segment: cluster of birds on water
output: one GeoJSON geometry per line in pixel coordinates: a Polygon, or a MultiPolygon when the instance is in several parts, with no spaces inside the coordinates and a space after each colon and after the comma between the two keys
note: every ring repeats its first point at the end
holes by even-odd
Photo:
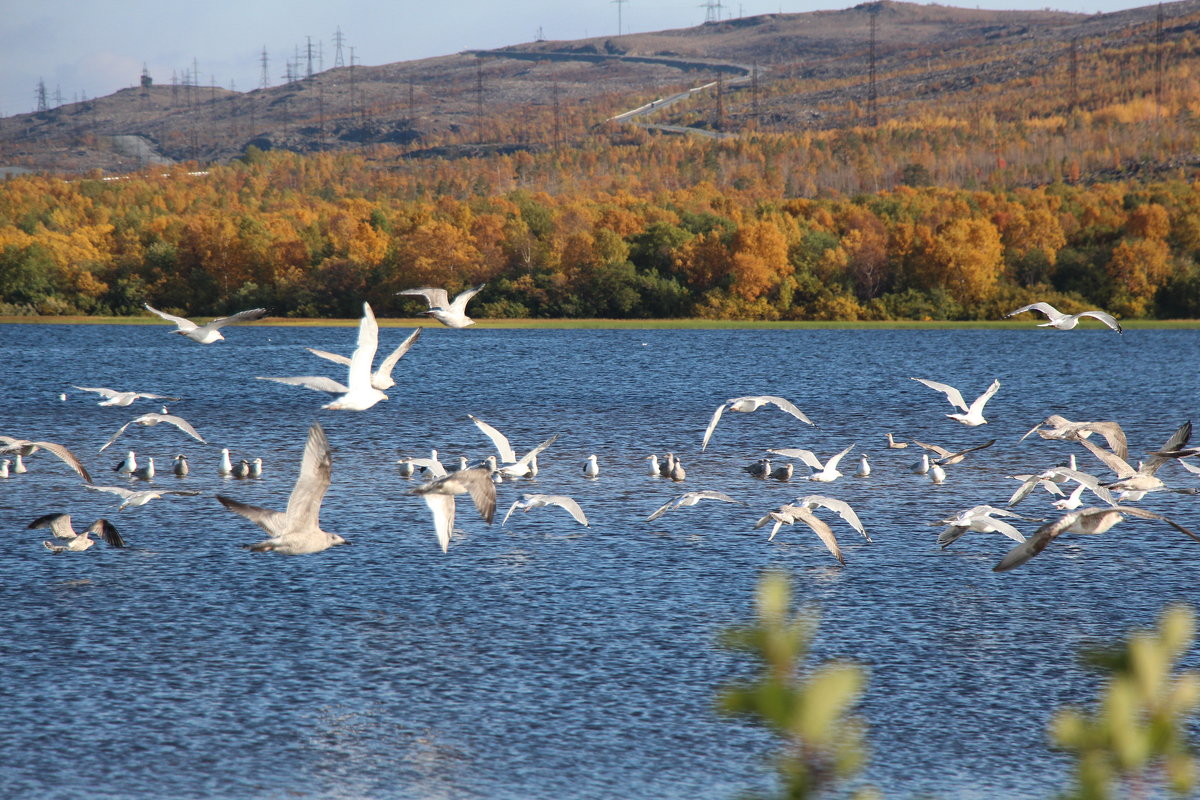
{"type": "MultiPolygon", "coordinates": [[[[1148,492],[1167,491],[1196,494],[1199,490],[1168,487],[1156,474],[1162,465],[1173,461],[1200,475],[1200,468],[1186,460],[1200,454],[1200,448],[1190,447],[1191,422],[1183,423],[1160,449],[1151,451],[1136,467],[1129,463],[1126,436],[1117,421],[1074,422],[1055,413],[1031,428],[1020,440],[1036,433],[1044,439],[1077,442],[1117,476],[1104,479],[1081,470],[1073,453],[1069,461],[1034,474],[1011,476],[1020,482],[1005,506],[976,505],[943,520],[938,542],[944,549],[969,531],[1000,534],[1017,542],[993,569],[1000,572],[1025,564],[1063,533],[1101,534],[1128,516],[1160,521],[1200,542],[1200,536],[1166,516],[1132,505],[1148,492]],[[1010,510],[1039,488],[1061,498],[1053,504],[1063,514],[1048,522],[1010,510]],[[1043,522],[1027,539],[1011,519],[1043,522]],[[1083,492],[1091,494],[1103,504],[1084,507],[1083,492]],[[1104,448],[1089,439],[1094,435],[1105,440],[1104,448]],[[1061,487],[1075,483],[1069,494],[1061,487]]],[[[395,462],[399,476],[427,478],[409,491],[428,504],[438,545],[447,552],[454,529],[457,495],[467,495],[481,518],[491,525],[496,511],[498,482],[537,476],[538,456],[554,444],[557,433],[519,456],[505,435],[479,417],[467,415],[498,451],[475,464],[460,456],[457,466],[445,467],[434,449],[428,457],[404,457],[395,462]]],[[[320,528],[319,511],[332,479],[332,449],[322,425],[313,422],[308,431],[298,475],[283,512],[250,505],[223,494],[215,496],[224,507],[263,528],[269,538],[246,547],[252,551],[293,555],[319,552],[350,541],[320,528]]],[[[395,366],[420,338],[419,327],[372,370],[378,346],[378,324],[369,304],[364,303],[354,352],[348,357],[308,347],[311,354],[348,368],[345,384],[323,375],[280,377],[260,375],[261,379],[329,394],[328,410],[365,411],[386,398],[395,366]]],[[[41,449],[56,456],[78,473],[89,488],[119,496],[119,511],[168,496],[197,496],[195,490],[96,486],[82,462],[63,444],[0,436],[0,472],[0,479],[27,471],[24,459],[41,449]]],[[[846,562],[831,525],[817,514],[822,509],[835,514],[866,540],[872,540],[857,513],[846,501],[824,494],[806,494],[759,517],[754,528],[771,526],[770,541],[784,526],[801,522],[813,531],[836,560],[846,562]]],[[[743,470],[755,479],[831,484],[845,475],[839,468],[855,444],[825,458],[803,448],[774,448],[743,470]],[[795,459],[809,471],[797,477],[795,459]]],[[[124,547],[124,539],[108,519],[99,519],[77,534],[67,513],[52,513],[32,521],[29,529],[49,529],[57,541],[43,542],[54,553],[87,550],[95,534],[112,547],[124,547]]],[[[465,314],[467,302],[485,287],[481,284],[450,299],[445,289],[428,287],[406,290],[398,294],[423,297],[429,307],[424,313],[451,328],[465,328],[474,322],[465,314]]],[[[703,434],[700,451],[705,452],[725,412],[751,413],[772,406],[810,426],[815,423],[791,401],[777,395],[733,397],[716,407],[703,434]]],[[[948,384],[913,376],[917,382],[943,395],[956,410],[944,416],[970,427],[985,425],[984,407],[1001,387],[998,379],[968,405],[960,390],[948,384]]],[[[910,469],[938,485],[947,481],[947,468],[994,444],[995,440],[956,451],[914,440],[924,453],[910,469]]],[[[147,310],[177,325],[175,332],[203,345],[223,341],[222,326],[261,319],[267,310],[251,309],[201,325],[147,306],[147,310]]],[[[506,524],[514,512],[553,507],[564,509],[580,526],[591,524],[577,501],[566,495],[526,493],[512,503],[500,524],[506,524]]],[[[1064,315],[1045,302],[1019,307],[1006,317],[1034,310],[1048,317],[1042,325],[1070,331],[1084,317],[1095,318],[1120,334],[1120,324],[1103,310],[1064,315]]],[[[131,426],[169,424],[202,444],[206,441],[192,425],[163,406],[160,413],[143,414],[122,425],[99,450],[106,450],[131,426]]],[[[719,490],[682,492],[650,513],[646,521],[707,501],[747,504],[719,490]]],[[[101,395],[100,406],[126,407],[141,399],[172,402],[180,398],[146,392],[75,386],[78,390],[101,395]]],[[[687,471],[678,455],[646,455],[649,475],[682,483],[687,471]]],[[[261,478],[262,458],[233,463],[228,448],[222,448],[218,473],[233,478],[261,478]]],[[[132,449],[113,469],[133,480],[151,481],[156,474],[152,457],[140,465],[132,449]]],[[[601,466],[593,453],[580,467],[585,478],[599,479],[601,466]]],[[[866,453],[859,455],[854,477],[867,478],[873,469],[866,453]]],[[[177,478],[189,474],[186,455],[178,454],[170,469],[177,478]]],[[[886,433],[887,448],[896,451],[910,446],[886,433]]]]}

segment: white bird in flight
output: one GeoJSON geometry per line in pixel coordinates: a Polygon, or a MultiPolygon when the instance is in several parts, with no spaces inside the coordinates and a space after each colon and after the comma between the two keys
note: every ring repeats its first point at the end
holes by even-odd
{"type": "Polygon", "coordinates": [[[517,500],[511,505],[502,522],[502,526],[507,523],[508,519],[516,509],[526,512],[533,508],[541,508],[549,506],[557,506],[567,510],[577,522],[584,526],[591,526],[577,501],[568,496],[560,495],[532,494],[523,494],[521,499],[517,500]]]}
{"type": "Polygon", "coordinates": [[[766,405],[773,405],[805,423],[810,425],[814,424],[799,408],[789,401],[781,397],[773,396],[745,396],[729,399],[716,409],[706,429],[702,442],[701,451],[705,449],[719,421],[726,410],[747,413],[753,412],[766,405]]]}
{"type": "Polygon", "coordinates": [[[1009,551],[992,569],[997,572],[1009,570],[1024,564],[1043,550],[1056,538],[1063,533],[1100,534],[1107,531],[1130,515],[1165,522],[1191,538],[1200,541],[1200,536],[1183,526],[1160,514],[1136,507],[1124,506],[1080,508],[1042,526],[1029,538],[1009,551]]]}
{"type": "Polygon", "coordinates": [[[1110,449],[1120,458],[1125,460],[1128,456],[1126,435],[1120,425],[1114,421],[1074,422],[1054,413],[1041,421],[1022,436],[1018,441],[1022,441],[1036,431],[1042,439],[1077,441],[1088,438],[1094,433],[1101,435],[1106,441],[1110,449]]]}
{"type": "Polygon", "coordinates": [[[182,418],[175,415],[155,413],[151,412],[140,416],[126,423],[100,448],[99,452],[102,452],[115,442],[131,425],[138,425],[150,427],[163,423],[171,424],[201,443],[206,443],[192,425],[182,418]]]}
{"type": "MultiPolygon", "coordinates": [[[[1122,498],[1134,501],[1139,499],[1147,492],[1167,489],[1166,484],[1155,475],[1159,468],[1171,459],[1156,452],[1151,454],[1135,469],[1125,460],[1085,439],[1080,439],[1079,443],[1091,452],[1117,474],[1117,480],[1104,484],[1109,490],[1119,490],[1123,492],[1122,498]]],[[[1160,452],[1178,451],[1188,443],[1193,428],[1190,420],[1176,430],[1160,450],[1160,452]]]]}
{"type": "Polygon", "coordinates": [[[964,413],[950,413],[945,415],[971,427],[986,424],[987,420],[982,415],[984,406],[998,390],[1000,386],[999,380],[994,380],[987,390],[968,406],[965,402],[959,390],[952,386],[934,381],[914,377],[912,379],[934,390],[944,393],[951,404],[957,408],[961,408],[964,413]]]}
{"type": "MultiPolygon", "coordinates": [[[[423,329],[419,328],[412,333],[386,358],[381,362],[379,367],[371,374],[371,386],[378,390],[385,391],[397,385],[392,376],[394,368],[400,359],[408,352],[419,337],[423,329]]],[[[315,355],[347,367],[352,366],[352,358],[338,354],[312,348],[305,348],[315,355]]],[[[341,394],[348,390],[344,387],[340,387],[341,394]]]]}
{"type": "Polygon", "coordinates": [[[914,439],[913,443],[926,450],[935,454],[937,458],[932,458],[931,462],[939,465],[948,466],[960,463],[968,453],[988,448],[997,441],[993,439],[985,443],[954,452],[938,445],[925,443],[914,439]]]}
{"type": "Polygon", "coordinates": [[[138,507],[146,504],[153,500],[172,495],[185,496],[200,496],[201,492],[193,490],[133,490],[122,487],[115,487],[87,485],[88,489],[114,494],[122,498],[122,502],[118,507],[118,512],[129,507],[138,507]]]}
{"type": "Polygon", "coordinates": [[[104,399],[98,402],[98,406],[118,406],[122,407],[131,405],[136,399],[151,399],[176,401],[181,398],[145,392],[129,391],[121,391],[103,387],[85,387],[72,385],[76,389],[101,395],[104,399]]]}
{"type": "Polygon", "coordinates": [[[845,560],[832,529],[826,522],[815,515],[814,509],[818,507],[828,508],[839,515],[868,541],[871,540],[859,518],[849,504],[836,498],[820,495],[807,495],[766,514],[756,522],[755,529],[773,521],[774,525],[768,541],[773,540],[783,524],[793,524],[798,521],[803,522],[813,531],[836,559],[844,565],[845,560]]]}
{"type": "Polygon", "coordinates": [[[180,334],[192,340],[202,344],[210,344],[224,339],[219,329],[225,325],[256,320],[260,319],[266,315],[266,309],[262,308],[252,309],[239,312],[228,317],[219,318],[201,326],[187,319],[166,313],[144,304],[145,309],[160,317],[175,324],[178,329],[172,332],[180,334]]]}
{"type": "Polygon", "coordinates": [[[827,460],[823,463],[812,451],[800,448],[788,448],[768,449],[769,452],[791,458],[798,458],[810,468],[810,473],[806,480],[817,482],[831,482],[844,475],[837,467],[842,458],[848,454],[856,445],[852,444],[827,460]]]}
{"type": "Polygon", "coordinates": [[[15,453],[27,457],[41,449],[54,455],[68,465],[88,483],[92,483],[92,479],[81,461],[66,447],[57,443],[45,441],[35,441],[0,435],[0,454],[9,453],[15,453]]]}
{"type": "Polygon", "coordinates": [[[54,554],[69,551],[84,551],[94,544],[89,535],[96,532],[109,545],[115,548],[125,548],[125,542],[116,528],[107,519],[99,518],[81,533],[76,533],[72,527],[70,514],[55,513],[42,516],[30,523],[26,529],[49,529],[56,539],[67,540],[67,545],[57,545],[50,541],[44,541],[43,545],[54,554]]]}
{"type": "Polygon", "coordinates": [[[421,313],[431,316],[450,328],[464,328],[475,323],[465,313],[467,303],[487,285],[480,285],[462,292],[455,296],[454,300],[450,301],[444,288],[428,287],[415,288],[397,292],[397,295],[418,296],[425,298],[429,308],[421,313]]]}
{"type": "Polygon", "coordinates": [[[455,515],[455,495],[468,494],[483,519],[489,524],[493,522],[496,502],[496,490],[489,467],[475,467],[446,474],[413,489],[408,493],[420,495],[426,503],[432,513],[436,537],[443,552],[447,552],[454,525],[455,515]]]}
{"type": "Polygon", "coordinates": [[[711,490],[702,490],[684,493],[674,498],[661,506],[649,515],[646,521],[653,521],[668,512],[679,508],[693,506],[704,500],[715,500],[746,505],[745,501],[739,500],[719,491],[711,490]]]}
{"type": "Polygon", "coordinates": [[[309,429],[297,479],[288,500],[286,512],[279,512],[246,504],[218,494],[217,499],[227,508],[253,522],[267,532],[270,538],[246,547],[253,552],[275,552],[286,555],[308,554],[322,551],[336,545],[351,544],[341,536],[321,530],[319,517],[321,504],[331,482],[332,455],[327,437],[319,423],[313,423],[309,429]]]}
{"type": "Polygon", "coordinates": [[[1028,311],[1038,311],[1047,317],[1047,322],[1039,323],[1037,327],[1051,327],[1061,330],[1069,330],[1075,328],[1082,317],[1093,317],[1119,333],[1123,332],[1119,323],[1112,315],[1100,310],[1090,310],[1071,315],[1062,313],[1046,302],[1037,302],[1019,308],[1005,315],[1006,319],[1018,314],[1028,311]]]}
{"type": "Polygon", "coordinates": [[[979,505],[960,512],[954,516],[940,521],[947,526],[938,536],[938,544],[944,549],[968,531],[988,533],[993,532],[999,533],[1017,542],[1025,542],[1025,536],[1009,522],[994,518],[998,516],[1028,519],[1016,513],[986,505],[979,505]]]}

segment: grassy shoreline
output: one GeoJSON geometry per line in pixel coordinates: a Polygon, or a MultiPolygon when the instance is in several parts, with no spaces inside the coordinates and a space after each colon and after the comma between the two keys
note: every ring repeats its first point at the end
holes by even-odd
{"type": "MultiPolygon", "coordinates": [[[[600,319],[476,319],[475,328],[514,329],[769,329],[912,329],[919,330],[952,329],[1033,329],[1037,326],[1027,320],[937,321],[904,320],[884,321],[787,321],[676,319],[636,320],[600,319]]],[[[85,316],[0,316],[0,324],[59,324],[82,325],[92,324],[169,325],[156,317],[147,316],[125,317],[85,316]]],[[[294,327],[350,327],[358,324],[358,319],[275,318],[269,317],[262,321],[242,324],[265,326],[294,327]]],[[[1200,320],[1122,320],[1122,327],[1126,329],[1200,329],[1200,320]]],[[[412,318],[382,318],[378,320],[381,327],[441,327],[426,317],[412,318]]],[[[1102,325],[1089,326],[1085,321],[1078,329],[1103,329],[1102,325]]]]}

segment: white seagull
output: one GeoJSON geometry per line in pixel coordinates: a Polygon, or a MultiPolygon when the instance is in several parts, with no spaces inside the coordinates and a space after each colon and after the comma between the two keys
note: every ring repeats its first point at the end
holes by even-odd
{"type": "Polygon", "coordinates": [[[980,505],[960,512],[954,516],[940,521],[947,526],[939,535],[938,544],[944,549],[968,531],[974,531],[986,533],[994,532],[999,533],[1017,542],[1025,542],[1025,537],[1014,526],[1004,520],[996,519],[995,516],[1013,517],[1027,519],[1016,513],[986,505],[980,505]]]}
{"type": "Polygon", "coordinates": [[[45,441],[35,441],[0,435],[0,454],[9,453],[18,453],[26,458],[41,449],[54,455],[68,465],[88,483],[92,483],[92,479],[80,460],[67,448],[61,444],[45,441]]]}
{"type": "Polygon", "coordinates": [[[937,445],[925,443],[914,439],[913,443],[920,447],[933,453],[938,457],[930,459],[934,463],[945,466],[953,465],[961,462],[967,454],[990,447],[996,442],[995,438],[983,444],[954,452],[937,445]]]}
{"type": "Polygon", "coordinates": [[[147,392],[121,391],[103,387],[91,387],[73,386],[73,388],[88,392],[100,394],[104,399],[99,402],[99,406],[128,406],[138,399],[150,399],[178,401],[179,397],[171,397],[147,392]]]}
{"type": "MultiPolygon", "coordinates": [[[[397,384],[391,375],[397,362],[408,352],[419,337],[423,329],[419,327],[403,341],[380,365],[371,375],[371,386],[381,391],[386,391],[397,384]]],[[[352,365],[352,358],[329,352],[312,348],[305,348],[315,355],[342,365],[348,367],[352,365]]],[[[340,387],[340,394],[348,390],[344,387],[340,387]]]]}
{"type": "Polygon", "coordinates": [[[1015,479],[1022,480],[1022,484],[1014,491],[1007,504],[1008,508],[1015,506],[1037,487],[1041,486],[1052,494],[1060,495],[1064,494],[1057,484],[1065,480],[1071,480],[1088,489],[1103,501],[1111,506],[1117,504],[1109,490],[1099,483],[1096,477],[1084,472],[1064,467],[1054,467],[1033,475],[1009,476],[1015,479]]]}
{"type": "Polygon", "coordinates": [[[217,499],[227,508],[260,526],[270,536],[267,540],[246,547],[253,552],[275,552],[286,555],[308,554],[323,551],[333,546],[350,543],[339,535],[321,530],[319,517],[321,504],[331,481],[332,455],[327,437],[319,423],[313,423],[308,433],[298,476],[288,500],[286,512],[279,512],[245,504],[218,494],[217,499]]]}
{"type": "Polygon", "coordinates": [[[1122,459],[1128,458],[1126,435],[1120,425],[1113,421],[1073,422],[1059,415],[1054,414],[1041,421],[1021,437],[1020,442],[1037,431],[1041,438],[1057,440],[1076,441],[1087,438],[1094,433],[1101,435],[1107,442],[1110,449],[1122,459]]]}
{"type": "Polygon", "coordinates": [[[352,355],[348,373],[348,386],[346,392],[323,406],[324,409],[361,411],[371,408],[380,401],[388,399],[386,395],[372,384],[371,368],[378,345],[378,325],[370,305],[364,301],[363,306],[363,316],[359,325],[356,349],[352,355]]]}
{"type": "Polygon", "coordinates": [[[934,390],[944,393],[951,404],[957,408],[961,408],[964,413],[950,413],[945,415],[971,427],[986,424],[987,420],[983,418],[982,413],[985,405],[997,391],[1000,386],[999,380],[994,380],[987,390],[968,406],[965,402],[959,390],[952,386],[934,381],[914,377],[912,379],[934,390]]]}
{"type": "Polygon", "coordinates": [[[872,469],[869,462],[868,455],[864,453],[860,455],[860,460],[858,468],[854,474],[857,477],[863,478],[868,477],[871,473],[872,469]]]}
{"type": "Polygon", "coordinates": [[[555,434],[527,453],[514,463],[498,466],[494,471],[495,475],[506,478],[534,477],[537,472],[537,456],[557,440],[559,434],[555,434]]]}
{"type": "Polygon", "coordinates": [[[588,457],[583,466],[584,475],[589,478],[596,478],[599,474],[599,469],[597,457],[594,453],[588,457]]]}
{"type": "MultiPolygon", "coordinates": [[[[1156,452],[1151,454],[1135,469],[1123,459],[1085,439],[1080,439],[1079,443],[1091,452],[1117,474],[1117,480],[1104,484],[1109,490],[1119,490],[1123,492],[1123,499],[1138,500],[1147,492],[1167,489],[1165,483],[1155,475],[1158,469],[1165,463],[1171,459],[1156,452]]],[[[1164,445],[1159,452],[1171,452],[1180,450],[1189,442],[1193,426],[1189,420],[1176,430],[1164,445]]]]}
{"type": "Polygon", "coordinates": [[[489,467],[476,467],[443,475],[430,482],[417,487],[408,493],[422,496],[432,514],[436,536],[443,552],[447,552],[454,525],[455,513],[455,494],[469,494],[477,510],[485,521],[491,525],[494,518],[496,499],[496,491],[489,467]]]}
{"type": "Polygon", "coordinates": [[[908,447],[908,443],[896,441],[892,433],[888,432],[886,436],[889,449],[902,449],[908,447]]]}
{"type": "Polygon", "coordinates": [[[768,541],[773,539],[783,524],[793,524],[798,521],[803,522],[813,531],[836,559],[844,565],[845,560],[831,527],[812,512],[817,507],[824,507],[834,511],[869,541],[871,540],[857,515],[848,504],[835,498],[819,495],[809,495],[798,499],[795,503],[786,505],[765,515],[756,522],[755,528],[761,527],[771,521],[775,523],[768,541]]]}
{"type": "Polygon", "coordinates": [[[200,496],[201,492],[193,490],[132,490],[122,487],[114,487],[87,485],[87,488],[98,491],[115,494],[122,498],[122,502],[118,507],[118,512],[128,507],[136,507],[144,505],[153,500],[171,495],[188,496],[200,496]]]}
{"type": "Polygon", "coordinates": [[[532,494],[523,494],[521,499],[517,500],[511,505],[502,522],[502,527],[515,510],[519,509],[525,512],[533,508],[540,508],[550,506],[557,506],[567,510],[577,522],[584,526],[591,526],[578,503],[572,497],[560,495],[532,494]]]}
{"type": "Polygon", "coordinates": [[[1106,312],[1098,310],[1090,310],[1071,315],[1062,313],[1046,302],[1036,302],[1017,309],[1005,315],[1006,319],[1018,314],[1028,311],[1036,311],[1046,315],[1048,322],[1039,323],[1037,327],[1051,327],[1061,330],[1069,330],[1075,328],[1082,317],[1091,317],[1100,321],[1113,330],[1122,333],[1122,328],[1115,318],[1106,312]]]}
{"type": "Polygon", "coordinates": [[[140,416],[124,424],[98,451],[102,452],[115,442],[126,430],[131,425],[138,425],[150,427],[162,423],[169,423],[201,443],[206,443],[192,425],[182,418],[175,415],[155,413],[151,412],[140,416]]]}
{"type": "Polygon", "coordinates": [[[487,285],[481,284],[460,293],[451,302],[445,289],[432,287],[414,288],[395,293],[399,295],[424,297],[429,307],[427,311],[420,312],[433,317],[449,328],[464,328],[475,323],[465,313],[467,303],[487,285]]]}
{"type": "Polygon", "coordinates": [[[789,401],[781,397],[771,396],[745,396],[729,399],[716,409],[707,427],[703,437],[701,451],[705,449],[719,421],[726,410],[747,413],[753,412],[766,405],[773,405],[805,423],[810,425],[814,424],[799,408],[789,401]]]}
{"type": "Polygon", "coordinates": [[[1024,564],[1047,547],[1050,542],[1064,533],[1101,534],[1125,519],[1125,514],[1165,522],[1191,538],[1200,541],[1200,536],[1162,515],[1141,508],[1125,506],[1104,507],[1093,507],[1076,510],[1042,526],[1028,539],[1011,550],[992,569],[997,572],[1009,570],[1024,564]]]}
{"type": "Polygon", "coordinates": [[[693,506],[703,500],[715,500],[746,505],[745,501],[739,500],[719,491],[709,490],[703,490],[684,493],[674,498],[657,509],[647,517],[646,521],[653,521],[668,512],[679,508],[693,506]]]}
{"type": "Polygon", "coordinates": [[[818,482],[832,482],[844,474],[837,469],[838,463],[856,446],[852,444],[823,463],[819,459],[812,451],[799,448],[790,448],[768,449],[769,452],[791,458],[798,458],[810,467],[811,474],[807,476],[807,480],[818,482]]]}
{"type": "Polygon", "coordinates": [[[116,548],[125,548],[125,543],[119,532],[107,519],[102,518],[95,520],[83,533],[77,533],[72,529],[70,514],[56,513],[40,517],[29,524],[27,529],[49,529],[56,538],[67,541],[67,545],[57,545],[50,541],[44,541],[43,545],[54,554],[69,551],[83,551],[94,545],[89,535],[96,532],[109,545],[116,548]]]}
{"type": "Polygon", "coordinates": [[[260,308],[242,311],[227,317],[215,319],[201,327],[187,319],[166,313],[144,304],[145,309],[160,317],[175,324],[178,329],[172,332],[180,334],[192,340],[202,344],[210,344],[224,339],[219,329],[225,325],[256,320],[260,319],[266,315],[266,309],[260,308]]]}

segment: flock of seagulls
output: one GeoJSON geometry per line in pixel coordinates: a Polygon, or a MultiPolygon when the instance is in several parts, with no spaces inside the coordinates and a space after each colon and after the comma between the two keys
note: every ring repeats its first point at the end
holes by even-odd
{"type": "MultiPolygon", "coordinates": [[[[1025,564],[1063,533],[1101,534],[1128,516],[1160,521],[1199,541],[1197,534],[1160,514],[1130,505],[1152,491],[1195,491],[1169,488],[1156,474],[1161,466],[1175,460],[1200,474],[1200,469],[1182,460],[1200,454],[1200,448],[1189,448],[1190,421],[1135,466],[1128,462],[1128,445],[1122,427],[1114,421],[1074,422],[1054,413],[1030,429],[1019,442],[1036,433],[1042,438],[1077,443],[1117,476],[1110,480],[1081,470],[1073,453],[1069,462],[1016,478],[1020,483],[1004,507],[980,504],[943,519],[937,542],[944,549],[969,531],[1000,534],[1018,543],[993,569],[1001,572],[1025,564]],[[1048,522],[1010,510],[1040,488],[1058,497],[1053,507],[1065,513],[1048,522]],[[1015,521],[1045,522],[1027,539],[1015,521]],[[1084,491],[1104,505],[1084,508],[1084,491]],[[1104,448],[1089,439],[1094,435],[1106,443],[1104,448]],[[1074,483],[1069,495],[1061,486],[1074,483]]],[[[521,455],[500,430],[474,415],[466,415],[497,451],[474,464],[464,456],[449,470],[432,450],[429,457],[405,457],[396,462],[397,473],[406,478],[423,478],[407,492],[422,498],[431,514],[434,536],[441,550],[447,553],[455,530],[457,496],[466,495],[483,521],[491,525],[497,509],[497,485],[507,480],[530,480],[539,474],[538,457],[559,439],[556,432],[521,455]]],[[[251,505],[224,494],[215,495],[222,506],[264,529],[267,539],[246,546],[250,551],[295,555],[315,553],[350,541],[321,527],[320,509],[332,481],[333,453],[323,426],[314,422],[308,430],[298,475],[283,512],[251,505]]],[[[370,304],[364,303],[355,348],[350,357],[308,347],[309,353],[347,369],[345,383],[322,375],[259,378],[326,393],[333,397],[321,409],[364,412],[388,397],[397,364],[419,340],[421,329],[414,330],[373,370],[380,330],[370,304]]],[[[52,453],[82,477],[89,489],[118,496],[120,511],[166,497],[196,497],[200,491],[151,486],[156,474],[153,457],[140,462],[132,449],[112,469],[145,487],[96,486],[81,461],[63,444],[0,436],[0,478],[27,471],[24,459],[41,450],[52,453]]],[[[753,527],[771,526],[768,542],[786,525],[804,524],[841,565],[847,562],[830,523],[817,514],[829,510],[868,542],[873,541],[855,510],[847,502],[829,495],[808,494],[759,515],[753,527]]],[[[839,467],[857,445],[850,444],[824,460],[811,450],[794,447],[766,448],[766,455],[743,468],[752,479],[832,484],[846,476],[839,467]],[[795,459],[808,473],[797,475],[795,459]]],[[[125,547],[124,540],[108,520],[98,519],[82,533],[75,532],[66,513],[39,516],[29,527],[49,529],[60,544],[48,540],[43,544],[54,553],[87,550],[95,534],[112,547],[125,547]]],[[[956,450],[912,439],[923,452],[910,471],[940,486],[968,455],[996,445],[996,440],[956,450]]],[[[715,409],[700,439],[700,453],[706,450],[725,411],[750,413],[771,405],[810,427],[816,424],[790,400],[772,394],[730,398],[715,409]]],[[[426,314],[451,328],[463,328],[474,323],[466,314],[466,303],[485,287],[481,284],[450,299],[444,289],[425,287],[397,293],[426,299],[426,314]]],[[[996,379],[969,405],[955,386],[915,376],[911,379],[944,395],[958,411],[944,415],[970,428],[986,424],[984,408],[1002,386],[996,379]]],[[[221,327],[263,318],[265,309],[252,309],[200,325],[146,306],[147,310],[177,325],[176,332],[201,345],[222,341],[221,327]]],[[[525,492],[509,506],[500,526],[507,525],[514,512],[548,508],[564,509],[580,526],[591,526],[583,507],[568,495],[525,492]]],[[[717,490],[703,489],[679,493],[647,515],[647,523],[706,500],[745,506],[746,501],[717,490]]],[[[131,426],[170,425],[199,443],[208,443],[190,423],[163,407],[160,413],[145,413],[123,424],[99,450],[103,453],[131,426]]],[[[180,398],[149,392],[75,386],[78,390],[100,395],[100,406],[126,407],[141,399],[177,402],[180,398]]],[[[1047,325],[1068,331],[1083,317],[1094,317],[1120,333],[1117,322],[1100,310],[1065,316],[1043,302],[1010,312],[1039,311],[1048,317],[1047,325]]],[[[680,457],[671,452],[647,455],[649,475],[682,484],[688,477],[680,457]]],[[[243,459],[235,464],[228,448],[222,448],[218,473],[233,478],[261,478],[263,459],[243,459]]],[[[599,458],[593,453],[580,466],[581,475],[592,481],[602,480],[599,458]]],[[[858,454],[855,479],[869,479],[875,471],[866,452],[858,454]]],[[[190,474],[186,454],[175,455],[170,471],[178,479],[190,474]]],[[[899,451],[911,445],[886,432],[886,448],[899,451]]]]}

